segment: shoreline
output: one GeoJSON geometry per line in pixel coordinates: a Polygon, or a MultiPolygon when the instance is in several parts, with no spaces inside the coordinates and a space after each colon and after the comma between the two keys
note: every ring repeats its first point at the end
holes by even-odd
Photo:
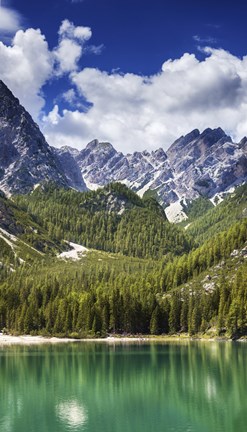
{"type": "Polygon", "coordinates": [[[126,337],[116,336],[112,336],[104,338],[85,338],[81,339],[38,336],[24,335],[17,336],[11,335],[6,335],[0,334],[0,347],[6,346],[19,345],[25,346],[32,345],[52,344],[79,343],[91,342],[100,343],[136,343],[136,342],[140,343],[155,342],[159,343],[170,342],[216,342],[247,342],[247,338],[243,337],[235,340],[230,338],[222,337],[206,337],[183,335],[176,335],[152,336],[145,335],[141,336],[132,336],[126,337]]]}

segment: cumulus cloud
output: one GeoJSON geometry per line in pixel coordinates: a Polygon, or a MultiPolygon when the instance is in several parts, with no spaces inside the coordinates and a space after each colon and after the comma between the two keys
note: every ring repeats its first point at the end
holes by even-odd
{"type": "Polygon", "coordinates": [[[186,53],[179,59],[165,61],[160,72],[150,77],[145,77],[135,74],[115,72],[109,73],[92,68],[86,68],[81,71],[71,73],[70,77],[78,92],[93,105],[87,112],[71,111],[56,112],[56,122],[52,111],[44,120],[44,127],[48,140],[54,145],[58,146],[66,144],[80,148],[95,137],[112,142],[118,148],[125,152],[147,148],[167,147],[179,136],[186,133],[195,128],[201,129],[221,126],[237,140],[247,133],[246,111],[247,107],[247,57],[240,59],[221,49],[204,48],[206,59],[200,62],[194,54],[186,53]]]}
{"type": "Polygon", "coordinates": [[[59,64],[59,69],[58,73],[61,74],[72,71],[77,69],[78,60],[79,60],[82,54],[82,49],[80,45],[72,40],[68,39],[64,39],[60,42],[58,47],[54,53],[56,59],[59,64]]]}
{"type": "Polygon", "coordinates": [[[66,38],[73,39],[75,38],[84,41],[86,41],[90,39],[92,35],[92,31],[89,27],[81,26],[76,26],[71,22],[69,20],[65,19],[66,20],[63,20],[58,32],[61,38],[66,38]]]}
{"type": "Polygon", "coordinates": [[[58,47],[54,50],[54,54],[57,64],[58,64],[57,73],[59,75],[73,71],[78,68],[78,62],[82,55],[83,51],[83,47],[86,42],[91,38],[92,34],[90,27],[78,26],[73,26],[75,25],[67,19],[62,22],[58,32],[59,36],[59,43],[58,47]]]}
{"type": "Polygon", "coordinates": [[[21,26],[21,17],[19,13],[14,10],[7,8],[3,6],[0,6],[0,33],[3,34],[15,33],[21,26]]]}
{"type": "Polygon", "coordinates": [[[7,46],[0,42],[0,77],[8,86],[16,96],[20,98],[21,102],[32,114],[36,119],[44,104],[44,100],[40,90],[46,81],[52,76],[53,66],[53,58],[52,53],[48,50],[48,45],[40,30],[29,29],[25,31],[20,30],[16,33],[11,46],[7,46]]]}
{"type": "MultiPolygon", "coordinates": [[[[64,20],[61,25],[58,32],[59,39],[58,46],[51,50],[49,49],[48,44],[44,36],[39,29],[18,30],[15,35],[9,46],[0,41],[0,77],[20,100],[25,107],[37,121],[45,102],[45,96],[42,92],[42,88],[47,82],[55,77],[70,73],[77,70],[79,61],[83,53],[83,46],[92,35],[90,27],[74,26],[69,20],[64,20]]],[[[0,24],[1,22],[1,11],[0,13],[0,24]]]]}
{"type": "Polygon", "coordinates": [[[74,89],[72,88],[63,93],[62,98],[63,96],[63,99],[71,105],[73,105],[75,102],[77,98],[76,97],[76,93],[74,89]]]}
{"type": "Polygon", "coordinates": [[[89,47],[88,42],[92,35],[90,27],[76,26],[68,20],[63,20],[58,32],[58,45],[50,50],[45,37],[40,30],[29,29],[17,31],[10,46],[0,42],[0,76],[35,118],[40,119],[46,96],[42,92],[45,83],[53,79],[57,79],[65,75],[69,77],[69,87],[57,98],[54,109],[40,120],[40,124],[50,144],[58,147],[65,144],[81,148],[94,138],[110,142],[124,152],[162,147],[166,148],[179,136],[188,132],[195,128],[222,127],[237,140],[247,134],[247,57],[239,58],[222,49],[204,48],[205,60],[198,60],[194,54],[186,53],[180,58],[166,60],[158,73],[151,76],[144,76],[131,73],[122,74],[118,69],[108,72],[93,68],[79,69],[79,60],[89,47]],[[61,111],[58,104],[64,100],[71,105],[70,109],[61,111]]]}
{"type": "Polygon", "coordinates": [[[89,109],[90,105],[87,104],[78,94],[73,87],[69,89],[60,95],[55,99],[54,103],[58,106],[61,101],[66,102],[70,107],[71,108],[77,109],[85,112],[89,109]]]}

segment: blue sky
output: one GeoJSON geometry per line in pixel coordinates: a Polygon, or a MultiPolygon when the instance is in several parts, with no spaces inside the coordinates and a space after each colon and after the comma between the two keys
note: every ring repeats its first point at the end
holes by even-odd
{"type": "Polygon", "coordinates": [[[247,133],[246,106],[247,100],[246,17],[247,7],[244,1],[217,1],[105,0],[44,0],[40,2],[31,2],[27,0],[2,0],[0,14],[0,76],[18,97],[23,105],[29,110],[44,132],[49,143],[56,146],[69,145],[82,149],[93,138],[109,141],[124,152],[162,147],[166,148],[179,136],[188,132],[192,129],[221,126],[237,140],[247,133]]]}

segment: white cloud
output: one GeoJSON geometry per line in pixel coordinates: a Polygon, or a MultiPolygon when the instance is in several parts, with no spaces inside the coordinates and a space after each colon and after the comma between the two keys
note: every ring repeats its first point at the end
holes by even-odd
{"type": "MultiPolygon", "coordinates": [[[[84,45],[91,36],[91,30],[87,27],[76,27],[69,20],[64,20],[61,25],[59,31],[59,42],[57,47],[52,50],[49,49],[46,39],[39,29],[18,30],[15,35],[9,46],[0,41],[0,77],[17,97],[25,107],[37,121],[45,102],[45,96],[42,92],[42,87],[50,80],[57,76],[61,76],[77,70],[78,66],[78,62],[82,55],[84,45]]],[[[0,24],[1,22],[1,12],[0,14],[0,24]]],[[[11,25],[8,25],[9,30],[11,25]]]]}
{"type": "Polygon", "coordinates": [[[71,105],[73,105],[75,103],[76,99],[76,94],[74,89],[72,88],[63,93],[62,98],[63,96],[63,99],[71,105]]]}
{"type": "Polygon", "coordinates": [[[0,33],[3,34],[13,33],[20,29],[21,25],[21,17],[19,13],[14,10],[7,8],[3,6],[0,6],[0,33]]]}
{"type": "Polygon", "coordinates": [[[169,146],[177,137],[195,128],[217,127],[221,126],[237,140],[247,133],[247,56],[241,59],[222,49],[203,48],[206,59],[200,62],[194,54],[185,53],[181,58],[168,60],[164,62],[160,71],[155,75],[147,77],[130,73],[123,74],[118,70],[107,72],[92,68],[79,69],[79,60],[85,51],[90,48],[88,42],[92,35],[90,27],[77,26],[65,19],[59,29],[57,48],[49,49],[45,36],[38,30],[30,29],[17,31],[10,46],[0,42],[0,77],[9,87],[36,119],[41,115],[46,96],[41,92],[46,82],[67,74],[70,80],[69,89],[65,88],[63,94],[56,98],[57,102],[64,99],[77,109],[60,111],[58,105],[42,120],[41,125],[51,145],[61,146],[65,144],[81,148],[94,138],[110,142],[119,149],[125,152],[146,148],[150,149],[169,146]]]}
{"type": "Polygon", "coordinates": [[[86,46],[84,51],[87,53],[91,53],[96,55],[100,55],[104,49],[105,48],[104,44],[101,44],[96,46],[94,45],[88,45],[86,46]]]}
{"type": "Polygon", "coordinates": [[[92,35],[92,31],[89,27],[81,26],[76,26],[71,22],[66,19],[62,21],[58,34],[59,34],[61,38],[66,38],[73,39],[75,38],[84,41],[86,41],[90,39],[92,35]]]}
{"type": "Polygon", "coordinates": [[[54,53],[56,59],[59,64],[59,72],[57,73],[61,74],[72,71],[77,69],[78,60],[79,60],[82,54],[82,50],[81,46],[72,40],[68,39],[65,39],[61,40],[58,47],[54,53]]]}
{"type": "Polygon", "coordinates": [[[64,101],[68,103],[70,107],[70,110],[73,106],[73,108],[84,112],[88,111],[89,107],[89,105],[82,99],[80,95],[78,95],[74,88],[71,88],[60,95],[59,96],[59,97],[54,100],[54,103],[58,105],[59,105],[59,102],[64,101]]]}
{"type": "Polygon", "coordinates": [[[59,43],[58,47],[54,51],[54,55],[56,59],[58,65],[57,74],[59,75],[70,72],[76,70],[78,66],[78,62],[82,55],[83,51],[84,44],[90,39],[92,35],[92,31],[89,27],[79,26],[74,26],[74,24],[67,19],[62,22],[58,32],[59,36],[59,43]]]}
{"type": "Polygon", "coordinates": [[[185,53],[181,58],[164,62],[162,69],[159,73],[150,77],[145,77],[133,74],[122,74],[118,72],[109,73],[91,68],[86,68],[79,72],[73,72],[70,76],[73,83],[84,98],[92,103],[92,107],[85,113],[70,111],[66,110],[58,115],[55,124],[49,114],[44,120],[44,129],[48,139],[53,145],[59,146],[65,143],[80,148],[95,137],[112,142],[116,147],[124,152],[147,148],[167,147],[179,136],[186,133],[195,128],[203,129],[209,127],[222,127],[236,139],[240,139],[243,135],[247,134],[246,112],[247,108],[247,57],[240,59],[221,49],[205,48],[206,60],[200,61],[193,54],[185,53]]]}
{"type": "Polygon", "coordinates": [[[88,27],[78,26],[74,28],[74,37],[82,40],[86,41],[90,39],[92,35],[91,29],[88,27]]]}
{"type": "Polygon", "coordinates": [[[21,30],[16,33],[11,46],[7,46],[0,42],[0,77],[20,100],[23,105],[30,111],[36,119],[44,104],[44,100],[40,90],[46,81],[52,76],[53,64],[53,58],[44,37],[39,30],[29,29],[25,31],[21,30]]]}

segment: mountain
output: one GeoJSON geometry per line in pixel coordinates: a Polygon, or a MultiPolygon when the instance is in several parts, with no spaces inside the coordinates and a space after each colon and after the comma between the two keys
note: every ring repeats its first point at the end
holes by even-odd
{"type": "Polygon", "coordinates": [[[2,81],[0,81],[0,187],[6,194],[17,193],[26,193],[32,191],[35,186],[44,181],[52,181],[61,186],[68,187],[81,191],[98,189],[112,182],[120,182],[128,186],[141,197],[145,194],[156,197],[165,209],[169,221],[178,222],[186,218],[186,207],[193,200],[202,197],[213,200],[221,199],[221,195],[247,180],[247,138],[245,137],[238,143],[234,143],[231,138],[221,128],[213,129],[208,128],[201,133],[196,129],[175,141],[166,152],[161,148],[151,152],[145,151],[125,155],[117,150],[109,142],[100,142],[95,139],[80,151],[67,146],[59,149],[49,146],[39,128],[2,81]]]}
{"type": "Polygon", "coordinates": [[[143,151],[125,155],[111,145],[94,140],[81,151],[68,147],[54,149],[48,145],[38,127],[5,85],[0,82],[0,188],[13,196],[7,197],[0,190],[0,328],[9,333],[54,335],[77,337],[105,336],[111,333],[152,334],[185,332],[194,335],[239,337],[247,333],[247,184],[234,188],[238,184],[245,183],[247,174],[247,137],[236,143],[221,129],[207,129],[201,133],[197,129],[175,141],[165,153],[162,148],[151,152],[143,151]],[[178,221],[181,216],[188,219],[177,225],[169,223],[168,219],[178,221]],[[81,191],[87,188],[98,190],[81,191]]]}
{"type": "Polygon", "coordinates": [[[70,148],[66,147],[62,147],[61,149],[52,149],[55,155],[56,155],[69,186],[79,191],[83,191],[87,190],[86,184],[83,179],[81,171],[75,159],[75,158],[79,152],[75,149],[70,148]]]}
{"type": "Polygon", "coordinates": [[[66,177],[67,171],[63,169],[60,159],[46,141],[39,128],[28,113],[20,104],[3,82],[0,80],[0,98],[1,102],[0,109],[0,188],[7,193],[25,193],[29,192],[38,184],[43,181],[51,180],[62,186],[71,186],[80,189],[85,189],[84,183],[80,176],[80,171],[76,172],[76,166],[73,158],[67,158],[67,169],[74,172],[66,177]]]}
{"type": "Polygon", "coordinates": [[[98,187],[114,181],[120,181],[124,183],[135,191],[138,191],[141,197],[144,192],[144,185],[147,190],[150,181],[155,179],[157,175],[166,172],[166,178],[169,178],[172,174],[167,163],[167,157],[163,149],[159,149],[150,153],[146,151],[140,152],[135,152],[132,154],[123,155],[123,153],[116,151],[110,143],[101,143],[97,140],[92,140],[75,158],[81,170],[84,179],[89,189],[97,189],[98,187]]]}
{"type": "MultiPolygon", "coordinates": [[[[78,153],[66,147],[65,154],[69,152],[79,167],[83,178],[89,189],[95,189],[114,181],[122,182],[142,196],[148,191],[156,195],[159,201],[166,209],[166,213],[169,219],[178,221],[186,217],[183,204],[202,196],[211,199],[237,185],[246,181],[247,175],[247,139],[245,138],[239,143],[233,143],[231,137],[226,135],[222,128],[212,129],[208,128],[201,133],[197,129],[175,141],[166,152],[161,148],[155,151],[136,152],[126,155],[116,151],[110,143],[100,143],[97,139],[90,142],[85,148],[78,153]]],[[[63,149],[55,150],[58,155],[63,154],[63,149]]]]}

